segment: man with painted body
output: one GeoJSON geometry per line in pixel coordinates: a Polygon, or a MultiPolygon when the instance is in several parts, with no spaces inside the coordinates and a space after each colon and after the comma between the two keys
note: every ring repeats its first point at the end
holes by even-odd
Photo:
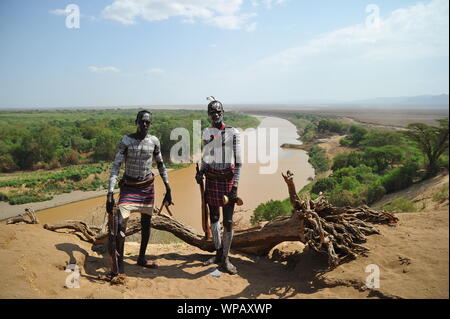
{"type": "Polygon", "coordinates": [[[166,188],[166,194],[162,202],[172,205],[171,191],[166,170],[161,153],[160,142],[156,136],[148,134],[152,121],[152,113],[146,110],[138,112],[135,122],[137,127],[135,133],[127,135],[121,138],[112,168],[109,183],[106,206],[110,221],[110,225],[115,225],[116,233],[112,233],[110,228],[109,249],[112,259],[111,278],[124,273],[124,265],[123,261],[126,225],[130,214],[136,212],[141,214],[141,237],[140,250],[137,264],[147,268],[158,268],[157,263],[145,260],[145,254],[150,236],[151,216],[153,212],[154,200],[154,177],[151,170],[153,157],[157,164],[158,170],[166,188]],[[126,163],[123,178],[119,181],[120,191],[118,205],[118,212],[113,214],[114,200],[114,190],[122,161],[126,163]]]}
{"type": "Polygon", "coordinates": [[[236,128],[225,125],[223,121],[224,112],[222,103],[211,97],[211,101],[208,106],[208,116],[211,123],[211,127],[205,129],[202,135],[202,139],[205,146],[202,157],[201,168],[196,175],[196,179],[198,183],[203,183],[203,176],[206,176],[205,195],[205,200],[208,205],[210,213],[211,229],[213,240],[216,250],[216,255],[204,263],[206,266],[214,263],[219,264],[221,269],[231,274],[237,274],[236,268],[230,261],[228,256],[231,246],[233,235],[233,215],[235,203],[237,199],[237,192],[240,175],[241,163],[240,137],[239,132],[236,128]],[[222,206],[224,231],[221,237],[220,214],[220,208],[222,206]],[[228,197],[228,203],[224,203],[224,195],[228,197]]]}

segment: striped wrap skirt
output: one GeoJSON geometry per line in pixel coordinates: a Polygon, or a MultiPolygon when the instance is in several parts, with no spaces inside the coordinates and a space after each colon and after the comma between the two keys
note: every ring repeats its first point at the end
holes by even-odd
{"type": "MultiPolygon", "coordinates": [[[[147,183],[141,186],[142,185],[134,186],[136,185],[130,186],[125,183],[120,187],[120,191],[119,200],[118,204],[131,204],[141,206],[154,206],[154,185],[153,180],[151,183],[147,183]]],[[[153,174],[151,174],[144,179],[153,178],[153,174]]]]}

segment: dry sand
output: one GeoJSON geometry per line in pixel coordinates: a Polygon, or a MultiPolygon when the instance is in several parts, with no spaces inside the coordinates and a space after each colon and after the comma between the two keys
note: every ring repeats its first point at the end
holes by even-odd
{"type": "Polygon", "coordinates": [[[361,257],[354,261],[340,266],[319,280],[311,276],[311,269],[316,269],[320,265],[305,253],[296,258],[301,262],[295,267],[290,267],[282,263],[273,261],[268,258],[258,258],[232,253],[231,260],[238,268],[239,274],[234,276],[222,273],[220,279],[209,275],[213,268],[200,263],[210,255],[187,244],[149,245],[148,251],[150,259],[158,259],[161,268],[151,271],[135,265],[139,247],[137,243],[127,243],[125,260],[127,277],[126,285],[113,286],[97,277],[107,271],[108,260],[106,255],[102,256],[91,250],[91,245],[80,240],[74,235],[51,232],[43,229],[41,225],[0,225],[0,256],[2,270],[0,274],[0,298],[193,298],[377,298],[385,296],[396,296],[406,298],[448,298],[448,273],[449,269],[448,250],[448,211],[439,212],[399,214],[400,221],[396,227],[380,226],[381,235],[370,236],[366,245],[370,250],[368,257],[361,257]],[[368,274],[365,270],[368,264],[377,264],[380,269],[381,279],[378,293],[360,289],[368,274]],[[80,288],[64,288],[66,277],[65,266],[75,262],[81,269],[80,288]],[[410,259],[410,265],[402,265],[399,257],[410,259]]]}

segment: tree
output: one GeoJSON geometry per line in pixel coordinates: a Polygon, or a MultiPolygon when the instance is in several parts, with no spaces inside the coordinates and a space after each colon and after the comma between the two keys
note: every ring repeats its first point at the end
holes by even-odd
{"type": "Polygon", "coordinates": [[[449,143],[449,119],[441,119],[436,121],[439,123],[439,127],[431,126],[421,123],[412,123],[407,126],[408,130],[404,134],[417,143],[427,160],[427,172],[426,177],[430,177],[434,175],[438,172],[439,168],[438,162],[440,157],[447,151],[448,153],[449,143]]]}
{"type": "Polygon", "coordinates": [[[339,169],[351,166],[353,167],[357,167],[362,164],[363,164],[363,154],[362,154],[358,152],[344,152],[335,156],[334,160],[333,158],[333,163],[332,170],[335,171],[339,169]]]}
{"type": "Polygon", "coordinates": [[[119,139],[108,129],[101,129],[95,138],[95,150],[93,156],[96,160],[109,160],[107,161],[113,160],[115,155],[117,151],[117,147],[119,139]]]}
{"type": "Polygon", "coordinates": [[[386,169],[395,167],[394,165],[402,163],[405,158],[405,152],[400,148],[396,146],[392,145],[387,145],[379,147],[367,147],[364,153],[364,158],[367,164],[375,168],[375,172],[381,173],[385,171],[386,169]]]}
{"type": "Polygon", "coordinates": [[[351,137],[350,135],[348,138],[348,139],[352,141],[351,146],[355,147],[359,146],[359,144],[364,138],[367,131],[366,129],[360,126],[354,125],[353,124],[350,128],[351,137]]]}
{"type": "Polygon", "coordinates": [[[371,130],[365,134],[364,138],[359,145],[362,147],[382,147],[388,145],[394,145],[401,146],[404,142],[401,133],[393,131],[375,130],[371,130]]]}

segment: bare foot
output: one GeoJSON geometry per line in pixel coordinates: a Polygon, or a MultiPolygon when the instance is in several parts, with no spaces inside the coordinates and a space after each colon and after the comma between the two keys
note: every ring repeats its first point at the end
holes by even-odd
{"type": "Polygon", "coordinates": [[[158,268],[158,264],[156,262],[143,260],[138,260],[137,265],[147,268],[152,269],[156,269],[158,268]]]}

